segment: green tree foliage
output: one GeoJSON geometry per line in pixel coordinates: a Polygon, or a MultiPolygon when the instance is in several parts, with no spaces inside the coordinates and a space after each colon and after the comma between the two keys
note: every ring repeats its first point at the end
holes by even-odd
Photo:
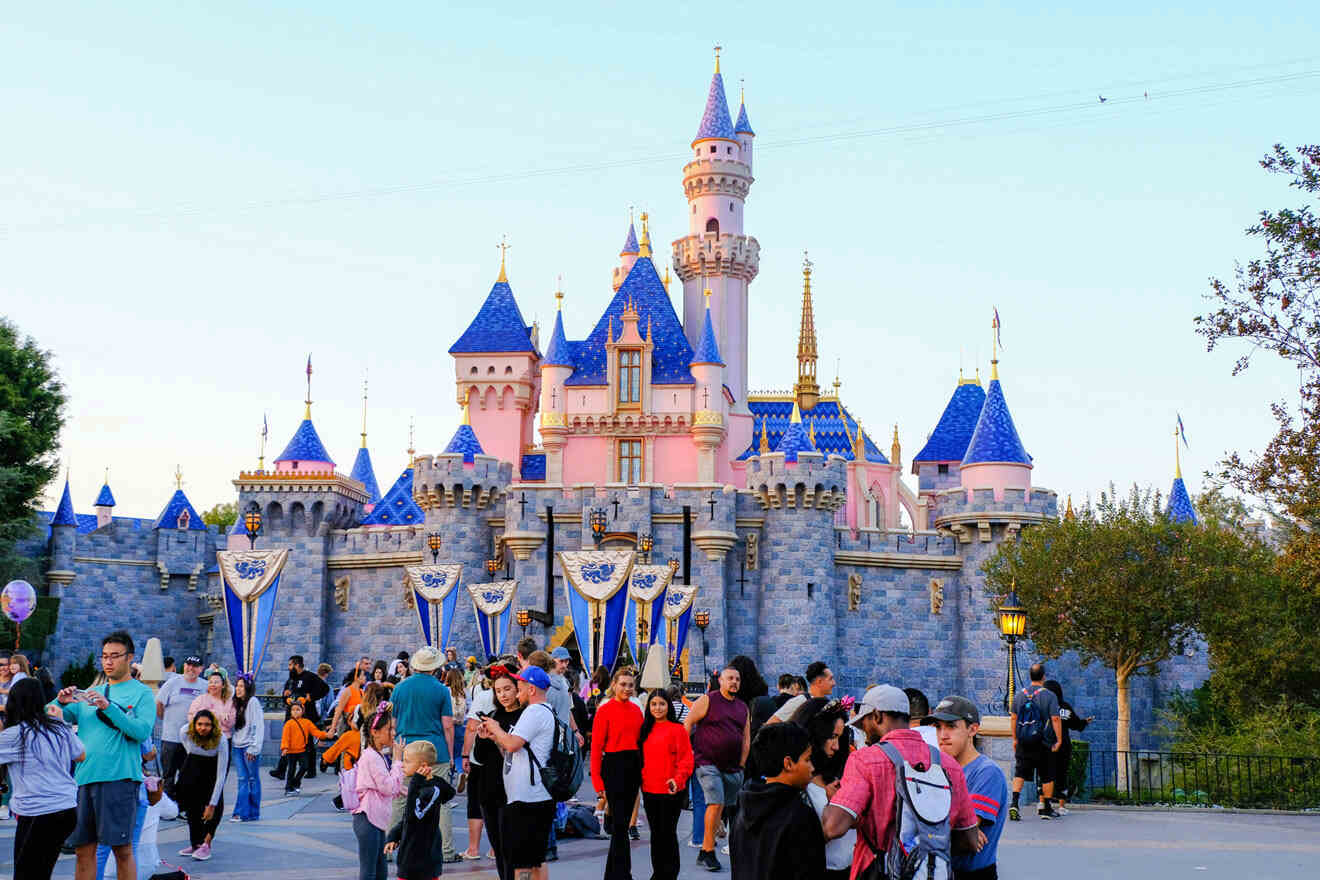
{"type": "Polygon", "coordinates": [[[988,588],[997,606],[1014,587],[1027,613],[1027,633],[1038,651],[1052,658],[1070,650],[1077,653],[1084,665],[1097,661],[1114,672],[1117,689],[1117,750],[1130,749],[1130,677],[1153,670],[1194,640],[1204,598],[1224,591],[1224,582],[1249,577],[1251,560],[1237,531],[1170,522],[1162,511],[1159,495],[1134,487],[1126,498],[1104,492],[1098,503],[1081,508],[1074,519],[1040,524],[1024,531],[1019,541],[1003,543],[984,566],[988,588]]]}
{"type": "Polygon", "coordinates": [[[234,524],[237,518],[237,506],[235,502],[217,504],[202,514],[203,522],[209,526],[219,526],[226,530],[234,524]]]}
{"type": "Polygon", "coordinates": [[[51,365],[49,353],[40,349],[32,338],[20,336],[18,329],[7,319],[0,317],[0,583],[19,576],[38,583],[40,568],[14,553],[15,542],[31,534],[36,527],[34,503],[42,490],[57,474],[58,435],[64,423],[65,396],[63,387],[51,365]]]}

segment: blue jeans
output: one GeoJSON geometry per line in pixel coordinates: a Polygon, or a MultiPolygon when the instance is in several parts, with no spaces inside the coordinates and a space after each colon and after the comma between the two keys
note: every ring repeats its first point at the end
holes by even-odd
{"type": "Polygon", "coordinates": [[[247,821],[259,820],[261,799],[260,756],[252,759],[245,750],[234,750],[233,760],[237,771],[237,794],[233,815],[247,821]]]}
{"type": "MultiPolygon", "coordinates": [[[[136,811],[132,839],[133,850],[136,858],[138,846],[143,828],[148,805],[139,800],[136,811]]],[[[96,851],[96,880],[103,880],[107,863],[112,854],[112,848],[103,844],[98,844],[96,851]]],[[[135,880],[135,878],[125,878],[125,880],[135,880]]]]}
{"type": "Polygon", "coordinates": [[[386,860],[383,850],[386,834],[370,822],[364,813],[354,813],[353,818],[353,829],[357,839],[359,862],[359,880],[387,880],[386,860]]]}
{"type": "Polygon", "coordinates": [[[689,781],[690,798],[693,818],[692,823],[692,841],[694,845],[699,846],[704,842],[704,821],[706,805],[704,793],[694,774],[689,781]]]}

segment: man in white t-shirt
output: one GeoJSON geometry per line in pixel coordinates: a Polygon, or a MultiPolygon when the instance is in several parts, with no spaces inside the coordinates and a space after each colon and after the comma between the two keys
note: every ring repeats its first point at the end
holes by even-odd
{"type": "Polygon", "coordinates": [[[517,880],[543,880],[547,875],[544,863],[555,805],[529,757],[529,751],[541,767],[549,760],[556,728],[555,716],[544,697],[551,683],[548,674],[538,666],[527,666],[518,675],[518,699],[525,707],[522,716],[510,732],[504,732],[492,718],[482,722],[486,734],[496,742],[505,756],[503,774],[507,803],[501,813],[501,845],[505,852],[505,862],[517,880]]]}
{"type": "Polygon", "coordinates": [[[188,711],[193,699],[207,691],[207,682],[199,678],[203,665],[201,656],[189,655],[184,660],[184,673],[167,679],[160,687],[156,696],[156,713],[161,722],[161,746],[160,755],[165,793],[176,801],[175,778],[182,765],[185,753],[180,741],[180,729],[189,722],[188,711]]]}
{"type": "Polygon", "coordinates": [[[806,670],[806,677],[808,684],[808,693],[796,696],[786,701],[771,717],[765,724],[786,723],[797,710],[803,706],[809,698],[828,697],[832,694],[835,686],[834,674],[827,664],[821,661],[810,663],[806,670]]]}

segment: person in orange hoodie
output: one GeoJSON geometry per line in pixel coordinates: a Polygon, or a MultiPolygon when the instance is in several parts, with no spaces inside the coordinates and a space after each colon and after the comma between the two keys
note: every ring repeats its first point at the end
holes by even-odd
{"type": "Polygon", "coordinates": [[[686,785],[693,771],[694,757],[686,729],[678,722],[674,704],[668,692],[658,688],[649,695],[646,714],[639,735],[642,756],[641,783],[642,798],[651,828],[652,880],[677,880],[680,866],[680,853],[677,836],[677,824],[682,812],[686,785]]]}
{"type": "Polygon", "coordinates": [[[298,760],[307,752],[308,746],[312,738],[323,740],[329,738],[329,734],[321,730],[309,720],[304,717],[304,708],[301,698],[290,705],[291,716],[284,726],[281,739],[281,755],[290,758],[285,790],[286,796],[300,794],[300,784],[306,769],[304,761],[298,760]]]}

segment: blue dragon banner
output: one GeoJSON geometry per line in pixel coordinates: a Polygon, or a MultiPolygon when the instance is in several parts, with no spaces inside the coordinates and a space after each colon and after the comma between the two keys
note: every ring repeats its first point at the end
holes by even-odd
{"type": "Polygon", "coordinates": [[[414,601],[425,643],[443,652],[449,645],[459,594],[457,587],[461,580],[462,564],[446,564],[442,565],[414,565],[405,567],[405,577],[413,593],[414,601]]]}
{"type": "Polygon", "coordinates": [[[478,628],[487,658],[492,659],[507,652],[513,616],[512,604],[517,592],[517,579],[506,580],[466,585],[473,600],[478,628]]]}
{"type": "Polygon", "coordinates": [[[256,678],[259,674],[269,640],[278,594],[280,576],[290,553],[286,548],[275,550],[217,551],[217,559],[222,581],[223,603],[238,672],[256,678]]]}
{"type": "Polygon", "coordinates": [[[649,565],[635,564],[632,570],[629,581],[629,603],[624,630],[633,658],[640,658],[640,649],[649,647],[654,644],[667,645],[667,632],[662,620],[662,612],[665,593],[674,572],[668,565],[649,565]],[[642,632],[646,632],[644,645],[642,641],[642,632]]]}
{"type": "Polygon", "coordinates": [[[593,672],[598,666],[613,667],[622,642],[629,603],[627,591],[621,588],[628,580],[636,555],[632,550],[582,550],[556,553],[565,576],[565,591],[575,632],[585,667],[593,672]]]}

